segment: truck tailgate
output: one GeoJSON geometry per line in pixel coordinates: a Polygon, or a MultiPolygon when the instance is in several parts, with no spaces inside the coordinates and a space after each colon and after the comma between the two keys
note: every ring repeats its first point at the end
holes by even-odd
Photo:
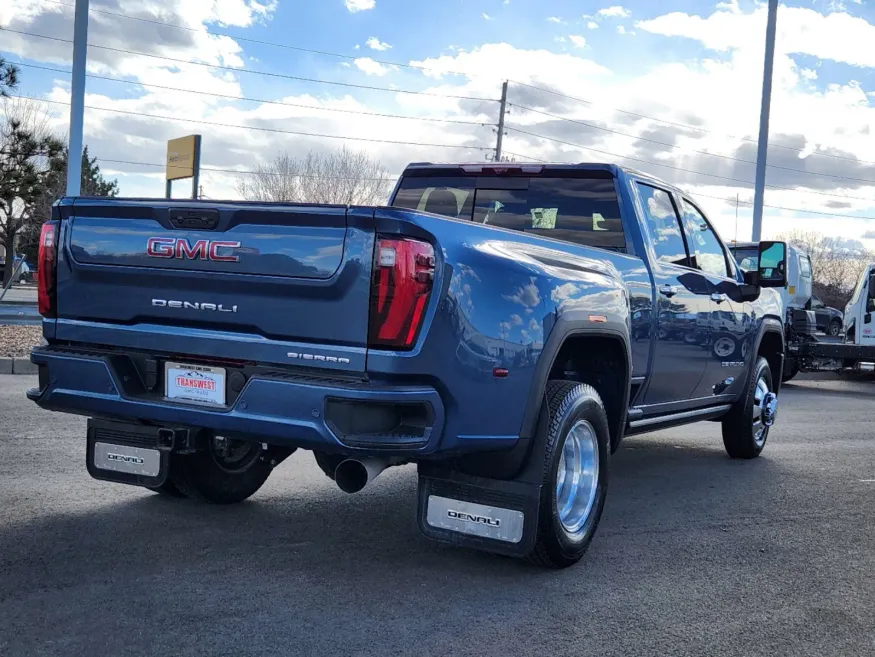
{"type": "Polygon", "coordinates": [[[146,340],[154,348],[149,336],[167,336],[163,348],[170,352],[227,357],[227,349],[215,348],[225,339],[236,343],[234,358],[285,363],[328,356],[331,369],[364,370],[368,332],[368,311],[374,238],[372,209],[351,209],[341,206],[274,205],[180,201],[76,199],[65,218],[58,272],[58,319],[55,338],[123,346],[146,340]],[[175,336],[199,336],[202,340],[184,340],[184,346],[174,347],[175,336]]]}

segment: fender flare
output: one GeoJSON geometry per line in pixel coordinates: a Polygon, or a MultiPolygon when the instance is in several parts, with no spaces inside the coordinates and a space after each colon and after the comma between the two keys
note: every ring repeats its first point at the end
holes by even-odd
{"type": "Polygon", "coordinates": [[[631,370],[632,356],[628,325],[624,320],[608,318],[607,322],[594,322],[589,319],[590,311],[576,311],[559,316],[546,341],[537,363],[527,401],[520,433],[520,440],[529,440],[535,435],[549,374],[562,347],[567,339],[581,336],[613,339],[621,343],[626,359],[624,394],[621,407],[624,416],[620,419],[618,443],[625,425],[625,416],[628,410],[631,381],[631,370]]]}
{"type": "MultiPolygon", "coordinates": [[[[754,355],[758,354],[764,337],[768,333],[779,334],[782,347],[778,355],[780,360],[780,367],[778,371],[773,374],[773,383],[776,392],[780,392],[783,374],[783,367],[786,350],[786,343],[784,327],[783,323],[777,318],[772,316],[766,316],[762,321],[754,344],[754,348],[751,353],[754,355]]],[[[751,370],[753,369],[753,361],[750,366],[751,370]]]]}

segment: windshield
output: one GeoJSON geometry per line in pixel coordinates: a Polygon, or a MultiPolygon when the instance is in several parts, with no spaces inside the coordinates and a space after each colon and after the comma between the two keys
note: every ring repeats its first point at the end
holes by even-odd
{"type": "Polygon", "coordinates": [[[758,266],[758,248],[754,247],[747,248],[735,248],[731,249],[736,262],[741,270],[745,272],[756,271],[758,266]]]}
{"type": "Polygon", "coordinates": [[[613,178],[567,178],[534,176],[509,178],[443,177],[408,177],[403,179],[393,202],[394,206],[418,210],[502,228],[539,235],[599,248],[625,249],[625,239],[613,178]]]}

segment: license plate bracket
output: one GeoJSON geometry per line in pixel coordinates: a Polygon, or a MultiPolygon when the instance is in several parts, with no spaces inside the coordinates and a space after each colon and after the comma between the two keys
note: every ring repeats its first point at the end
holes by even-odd
{"type": "Polygon", "coordinates": [[[197,402],[220,406],[224,406],[226,402],[226,370],[222,368],[168,361],[165,365],[165,398],[182,401],[197,402]]]}

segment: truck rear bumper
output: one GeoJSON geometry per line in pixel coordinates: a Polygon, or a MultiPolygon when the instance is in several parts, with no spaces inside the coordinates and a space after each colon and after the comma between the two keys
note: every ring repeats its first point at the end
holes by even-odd
{"type": "Polygon", "coordinates": [[[278,375],[250,376],[240,393],[226,406],[170,400],[157,393],[147,394],[118,363],[120,356],[46,347],[33,350],[31,361],[39,367],[39,387],[28,391],[28,397],[44,409],[96,417],[141,421],[167,426],[207,428],[227,437],[243,437],[276,445],[332,452],[389,455],[426,455],[439,451],[445,423],[444,405],[436,389],[426,386],[386,387],[340,381],[278,375]]]}

